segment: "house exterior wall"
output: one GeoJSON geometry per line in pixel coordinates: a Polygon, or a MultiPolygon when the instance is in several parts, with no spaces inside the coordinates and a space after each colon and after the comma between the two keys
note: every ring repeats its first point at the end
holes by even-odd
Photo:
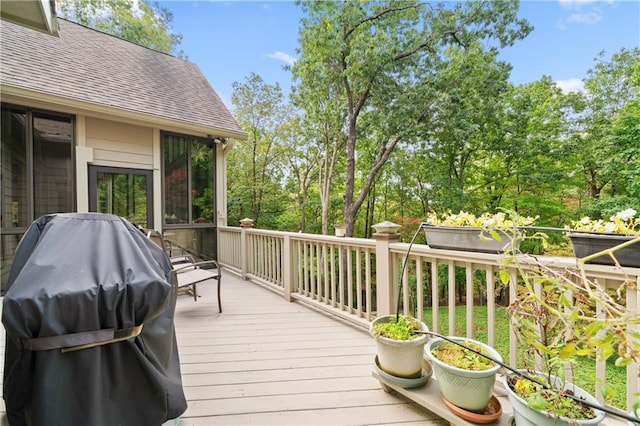
{"type": "MultiPolygon", "coordinates": [[[[89,166],[99,166],[148,170],[153,172],[153,227],[159,230],[163,229],[162,172],[161,131],[167,131],[199,137],[206,137],[207,133],[188,127],[181,127],[159,121],[153,124],[139,121],[135,117],[123,118],[108,114],[103,114],[99,117],[95,112],[58,103],[12,96],[4,92],[0,92],[2,104],[46,112],[65,114],[73,117],[73,175],[71,179],[74,194],[75,210],[81,212],[89,212],[89,166]]],[[[215,187],[217,208],[215,220],[215,226],[226,226],[226,175],[225,158],[227,145],[215,144],[216,165],[215,187]]],[[[22,232],[3,238],[3,258],[11,262],[12,254],[22,234],[22,232]]],[[[6,216],[11,214],[12,205],[3,203],[0,207],[6,216]]],[[[3,270],[1,282],[3,288],[6,281],[5,268],[7,272],[10,262],[3,270]]],[[[0,164],[1,168],[5,169],[6,164],[0,164]]]]}
{"type": "Polygon", "coordinates": [[[153,128],[140,126],[90,117],[86,118],[86,146],[93,148],[93,164],[102,166],[132,168],[149,170],[153,168],[153,128]]]}
{"type": "Polygon", "coordinates": [[[156,128],[94,117],[77,116],[76,125],[76,160],[77,210],[81,212],[89,212],[88,189],[88,167],[92,165],[100,166],[149,170],[153,170],[153,211],[155,228],[161,229],[162,223],[161,150],[161,146],[159,137],[160,131],[156,128]]]}

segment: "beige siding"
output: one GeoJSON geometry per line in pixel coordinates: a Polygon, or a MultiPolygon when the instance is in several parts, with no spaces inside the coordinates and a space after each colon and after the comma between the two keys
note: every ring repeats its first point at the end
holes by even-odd
{"type": "Polygon", "coordinates": [[[153,169],[153,128],[145,127],[88,117],[86,121],[86,144],[94,149],[94,165],[143,169],[153,169]]]}

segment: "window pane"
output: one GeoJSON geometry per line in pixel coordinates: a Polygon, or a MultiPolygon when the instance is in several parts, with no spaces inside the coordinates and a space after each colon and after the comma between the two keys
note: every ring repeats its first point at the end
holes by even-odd
{"type": "Polygon", "coordinates": [[[214,193],[213,178],[214,174],[213,169],[213,149],[202,143],[194,142],[191,144],[192,176],[192,185],[191,189],[192,201],[192,222],[197,223],[213,223],[214,215],[214,193]]]}
{"type": "Polygon", "coordinates": [[[203,259],[217,259],[216,242],[216,228],[198,227],[196,228],[188,228],[178,229],[174,228],[164,231],[164,238],[174,244],[203,259]]]}
{"type": "Polygon", "coordinates": [[[52,213],[73,212],[73,190],[72,145],[71,123],[70,119],[34,115],[33,124],[34,197],[35,219],[45,214],[52,213]]]}
{"type": "MultiPolygon", "coordinates": [[[[1,178],[2,186],[1,190],[2,198],[2,228],[25,228],[31,223],[28,216],[27,165],[26,134],[25,124],[27,115],[22,111],[13,110],[8,108],[2,108],[1,127],[2,131],[1,142],[1,178]]],[[[3,257],[5,252],[3,244],[3,257]]]]}
{"type": "Polygon", "coordinates": [[[31,221],[28,215],[28,196],[26,126],[26,112],[3,107],[1,114],[1,144],[0,148],[1,158],[0,170],[2,186],[0,190],[1,197],[0,252],[0,295],[5,292],[9,272],[12,265],[15,251],[22,235],[23,230],[27,228],[31,221]]]}
{"type": "Polygon", "coordinates": [[[117,173],[97,172],[97,212],[104,213],[114,214],[125,218],[135,224],[148,228],[147,219],[147,177],[144,175],[125,173],[117,173]]]}
{"type": "Polygon", "coordinates": [[[164,157],[165,202],[165,223],[170,224],[189,223],[189,211],[188,190],[189,186],[188,179],[188,143],[186,138],[169,135],[165,135],[163,147],[164,157]]]}

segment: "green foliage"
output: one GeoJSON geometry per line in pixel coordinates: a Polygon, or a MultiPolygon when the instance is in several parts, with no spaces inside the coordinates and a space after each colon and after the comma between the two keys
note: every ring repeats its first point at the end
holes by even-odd
{"type": "MultiPolygon", "coordinates": [[[[618,407],[624,407],[626,403],[626,371],[615,366],[615,360],[609,359],[606,366],[607,374],[607,391],[605,397],[608,404],[618,407]]],[[[432,318],[432,308],[426,308],[423,313],[424,321],[430,329],[446,335],[452,335],[461,336],[466,334],[466,318],[467,312],[465,306],[456,306],[455,311],[455,330],[448,330],[448,321],[441,320],[448,317],[449,309],[445,306],[439,306],[440,329],[436,330],[430,319],[432,318]]],[[[497,306],[495,313],[495,340],[494,349],[505,359],[509,359],[509,315],[506,308],[497,306]]],[[[593,395],[596,387],[593,379],[596,375],[596,368],[595,359],[586,357],[579,357],[575,359],[574,378],[574,383],[593,395]]],[[[472,337],[477,340],[486,342],[488,337],[487,306],[474,306],[472,323],[472,337]]],[[[519,363],[520,367],[532,361],[527,360],[526,353],[521,353],[520,358],[527,361],[519,363]]]]}
{"type": "Polygon", "coordinates": [[[517,5],[508,2],[456,3],[435,6],[412,2],[324,2],[302,1],[301,5],[307,15],[303,20],[300,34],[301,56],[293,67],[293,76],[300,83],[295,89],[299,106],[309,113],[309,117],[317,126],[331,129],[326,152],[339,152],[336,148],[344,146],[346,163],[345,177],[344,216],[348,236],[352,235],[357,215],[394,150],[402,142],[413,143],[417,141],[419,127],[433,116],[431,108],[441,94],[434,90],[434,80],[441,76],[437,66],[449,46],[474,46],[477,58],[482,58],[479,41],[492,41],[504,46],[527,34],[531,30],[526,21],[517,20],[517,5]],[[325,114],[318,111],[318,105],[324,106],[325,114]]]}
{"type": "Polygon", "coordinates": [[[166,8],[156,3],[152,6],[145,0],[56,0],[57,12],[59,16],[92,28],[105,32],[146,47],[165,53],[172,53],[181,44],[182,35],[172,33],[171,29],[172,13],[166,8]]]}
{"type": "Polygon", "coordinates": [[[231,101],[235,107],[235,115],[238,122],[248,135],[248,140],[236,142],[227,159],[229,166],[227,176],[230,198],[234,200],[229,209],[229,220],[239,220],[245,217],[253,219],[257,226],[274,229],[278,222],[278,216],[287,211],[288,195],[281,190],[286,162],[283,139],[288,130],[286,126],[290,113],[280,87],[277,83],[273,85],[268,84],[258,75],[253,73],[242,82],[234,82],[231,101]]]}
{"type": "Polygon", "coordinates": [[[638,109],[640,82],[638,78],[640,54],[640,48],[630,50],[623,48],[606,62],[604,52],[597,57],[595,66],[588,71],[588,77],[584,80],[587,93],[583,95],[584,113],[574,115],[572,126],[574,130],[569,146],[571,154],[576,160],[576,172],[582,174],[590,198],[596,200],[605,196],[612,197],[635,194],[637,199],[637,183],[639,158],[637,139],[634,139],[634,131],[637,136],[638,109]]]}
{"type": "Polygon", "coordinates": [[[467,346],[473,350],[469,350],[451,342],[444,342],[443,344],[432,350],[433,356],[447,364],[462,369],[476,371],[488,370],[494,367],[494,363],[478,353],[485,353],[480,345],[470,342],[462,342],[467,346]]]}
{"type": "Polygon", "coordinates": [[[397,321],[394,319],[384,322],[376,323],[373,329],[375,334],[391,339],[404,341],[417,339],[423,335],[415,332],[422,329],[419,321],[414,318],[403,316],[399,316],[397,321]]]}
{"type": "MultiPolygon", "coordinates": [[[[625,286],[629,283],[624,283],[613,293],[602,291],[597,282],[591,281],[585,274],[583,263],[579,262],[579,268],[552,268],[544,266],[531,257],[526,260],[514,253],[504,260],[501,279],[508,281],[509,277],[508,268],[517,269],[520,285],[518,298],[512,302],[508,309],[510,320],[519,341],[523,342],[528,355],[523,358],[529,362],[539,355],[544,373],[562,378],[566,369],[574,366],[582,358],[607,360],[612,359],[617,367],[625,366],[631,361],[640,361],[640,345],[630,325],[640,324],[640,315],[629,310],[622,302],[625,286]],[[595,315],[595,306],[602,315],[595,315]]],[[[563,386],[544,391],[543,399],[553,404],[549,411],[557,415],[563,415],[568,408],[562,395],[563,386]]],[[[541,394],[529,399],[534,404],[541,403],[541,394]]],[[[528,366],[527,370],[534,370],[535,366],[528,366]]],[[[535,238],[545,238],[542,234],[535,238]]]]}
{"type": "MultiPolygon", "coordinates": [[[[300,32],[300,58],[291,69],[295,84],[291,100],[296,112],[279,97],[260,95],[259,83],[253,74],[243,82],[255,91],[238,92],[236,116],[252,138],[230,150],[228,165],[228,219],[233,226],[243,216],[257,219],[260,227],[272,226],[278,229],[332,234],[334,223],[347,223],[348,235],[370,237],[372,225],[388,219],[410,228],[431,212],[512,210],[523,216],[539,216],[538,225],[560,227],[583,216],[606,218],[627,207],[640,211],[640,164],[638,138],[640,127],[640,49],[622,49],[609,58],[599,55],[584,81],[588,93],[563,93],[549,76],[523,86],[509,84],[509,66],[498,59],[497,46],[525,37],[531,29],[516,17],[518,2],[450,3],[429,6],[415,2],[299,2],[305,13],[300,32]],[[268,156],[264,147],[271,136],[275,142],[268,156]],[[267,158],[272,168],[261,168],[267,158]]],[[[571,254],[567,241],[561,233],[549,235],[554,251],[549,252],[537,241],[525,241],[520,248],[534,254],[571,254]]],[[[403,230],[405,240],[413,234],[403,230]]]]}
{"type": "MultiPolygon", "coordinates": [[[[560,393],[545,389],[541,384],[532,381],[525,378],[512,376],[513,386],[514,391],[523,399],[528,402],[529,406],[535,409],[551,413],[555,416],[560,416],[576,420],[586,420],[594,418],[595,414],[591,408],[587,407],[560,393]]],[[[550,387],[547,378],[541,375],[532,375],[538,382],[543,383],[550,387]]]]}

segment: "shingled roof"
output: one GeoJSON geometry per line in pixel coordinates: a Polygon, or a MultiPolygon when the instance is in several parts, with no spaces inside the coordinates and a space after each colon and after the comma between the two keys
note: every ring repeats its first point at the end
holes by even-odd
{"type": "Polygon", "coordinates": [[[63,19],[59,19],[60,37],[54,37],[8,22],[0,21],[0,85],[29,90],[124,111],[139,113],[193,125],[219,130],[221,135],[245,139],[245,134],[214,90],[196,65],[185,60],[144,47],[63,19]]]}

